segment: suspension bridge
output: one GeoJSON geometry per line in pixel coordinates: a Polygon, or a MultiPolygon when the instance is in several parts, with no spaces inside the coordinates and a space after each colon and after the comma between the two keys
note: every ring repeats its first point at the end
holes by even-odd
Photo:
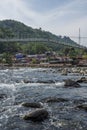
{"type": "Polygon", "coordinates": [[[43,43],[44,42],[57,44],[61,44],[67,46],[78,47],[78,48],[82,47],[77,44],[77,46],[72,44],[71,46],[69,43],[62,43],[61,41],[61,43],[57,40],[48,39],[42,38],[0,38],[0,42],[4,42],[2,43],[8,42],[6,43],[13,42],[31,42],[35,43],[38,42],[42,42],[43,43]]]}
{"type": "Polygon", "coordinates": [[[77,48],[75,47],[80,48],[87,48],[83,46],[79,43],[81,43],[81,39],[83,38],[86,39],[87,37],[81,37],[80,32],[80,28],[79,31],[79,36],[78,37],[74,36],[65,36],[70,38],[73,39],[71,38],[76,39],[77,38],[79,42],[77,43],[79,44],[71,44],[67,42],[59,42],[59,40],[55,40],[46,38],[29,38],[28,34],[24,35],[22,34],[18,34],[14,37],[9,36],[9,37],[0,38],[0,42],[4,42],[2,43],[8,42],[6,43],[15,42],[25,42],[23,43],[28,42],[33,42],[34,43],[39,42],[43,42],[41,43],[45,42],[49,43],[60,44],[71,47],[73,47],[77,48]]]}

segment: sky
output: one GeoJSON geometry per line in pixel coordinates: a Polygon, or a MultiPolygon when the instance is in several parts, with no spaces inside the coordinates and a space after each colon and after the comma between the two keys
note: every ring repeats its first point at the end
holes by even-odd
{"type": "MultiPolygon", "coordinates": [[[[87,25],[86,27],[87,21],[87,0],[0,0],[0,20],[10,19],[15,20],[22,22],[27,25],[32,27],[33,28],[40,28],[41,26],[42,30],[44,30],[52,32],[53,34],[65,36],[69,36],[72,38],[71,36],[73,36],[78,37],[79,33],[79,29],[80,27],[81,36],[86,38],[87,34],[87,25]]],[[[87,38],[83,39],[82,37],[81,39],[81,45],[86,45],[87,47],[87,38]]],[[[74,40],[78,42],[78,38],[73,38],[73,40],[74,40]]]]}

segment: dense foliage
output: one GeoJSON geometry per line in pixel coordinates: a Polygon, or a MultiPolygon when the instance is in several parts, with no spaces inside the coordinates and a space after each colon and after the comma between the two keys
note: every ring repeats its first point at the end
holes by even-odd
{"type": "Polygon", "coordinates": [[[57,36],[49,32],[45,31],[40,28],[38,29],[34,29],[30,27],[23,24],[23,23],[12,20],[3,20],[5,21],[0,21],[0,38],[43,38],[55,40],[58,40],[58,44],[57,42],[56,44],[48,41],[49,42],[38,42],[30,43],[32,42],[28,43],[29,42],[25,43],[24,42],[16,43],[17,42],[9,43],[1,43],[0,41],[0,54],[5,53],[16,54],[14,53],[22,52],[26,54],[36,54],[45,53],[47,51],[54,51],[61,55],[66,55],[66,56],[70,55],[71,57],[79,53],[78,49],[75,49],[75,47],[78,45],[68,37],[64,36],[65,37],[59,36],[57,36]],[[74,49],[70,48],[70,46],[67,46],[66,43],[70,44],[68,45],[72,45],[74,46],[74,49]],[[64,45],[62,44],[60,43],[64,43],[64,45]]]}
{"type": "Polygon", "coordinates": [[[12,38],[16,37],[18,38],[22,37],[23,38],[28,38],[26,37],[31,38],[44,38],[48,39],[57,40],[60,42],[58,43],[65,43],[72,44],[76,45],[77,44],[68,37],[64,36],[65,37],[59,36],[57,36],[47,31],[42,30],[41,28],[37,29],[34,29],[28,26],[27,26],[20,22],[12,20],[3,20],[5,21],[0,21],[0,38],[12,38]]]}

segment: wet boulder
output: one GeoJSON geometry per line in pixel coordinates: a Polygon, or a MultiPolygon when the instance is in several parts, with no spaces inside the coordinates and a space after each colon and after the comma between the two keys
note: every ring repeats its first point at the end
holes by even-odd
{"type": "Polygon", "coordinates": [[[77,87],[75,88],[80,87],[80,84],[76,81],[70,80],[72,79],[68,79],[63,81],[65,81],[65,82],[64,86],[67,87],[77,87]]]}
{"type": "Polygon", "coordinates": [[[75,107],[78,107],[76,108],[82,109],[86,111],[87,111],[87,104],[81,104],[75,107]]]}
{"type": "Polygon", "coordinates": [[[46,103],[59,102],[65,102],[69,100],[67,99],[54,97],[50,97],[46,99],[45,100],[46,103]]]}
{"type": "Polygon", "coordinates": [[[24,102],[23,104],[22,102],[22,106],[26,107],[37,108],[42,108],[43,107],[41,103],[36,103],[32,102],[30,103],[28,102],[24,102]]]}
{"type": "Polygon", "coordinates": [[[87,78],[86,77],[82,77],[76,81],[79,83],[87,83],[87,78]]]}
{"type": "Polygon", "coordinates": [[[47,110],[43,109],[39,109],[37,110],[36,110],[28,114],[23,117],[24,120],[30,120],[35,122],[39,121],[43,121],[43,120],[47,119],[49,114],[48,114],[47,110]]]}

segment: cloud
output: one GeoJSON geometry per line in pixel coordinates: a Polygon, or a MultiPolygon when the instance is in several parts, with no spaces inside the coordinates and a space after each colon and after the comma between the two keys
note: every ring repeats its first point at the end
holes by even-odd
{"type": "MultiPolygon", "coordinates": [[[[65,5],[64,5],[52,10],[46,14],[46,19],[44,23],[45,23],[46,27],[44,25],[45,30],[47,28],[52,32],[58,35],[61,34],[61,35],[74,36],[78,36],[78,31],[80,26],[81,30],[81,34],[82,36],[86,36],[87,32],[86,26],[87,20],[87,14],[86,16],[87,12],[86,9],[87,5],[87,1],[85,0],[83,1],[79,0],[75,0],[71,2],[70,2],[65,5]]],[[[86,43],[87,39],[83,40],[82,38],[82,44],[86,45],[86,43]]],[[[78,39],[73,39],[76,41],[78,41],[78,39]]]]}
{"type": "Polygon", "coordinates": [[[0,2],[0,19],[15,19],[20,21],[22,21],[20,20],[25,21],[26,24],[26,21],[29,21],[31,24],[33,20],[34,23],[34,16],[35,16],[38,14],[32,10],[31,10],[27,8],[26,9],[26,5],[24,1],[20,0],[4,0],[0,2]]]}

